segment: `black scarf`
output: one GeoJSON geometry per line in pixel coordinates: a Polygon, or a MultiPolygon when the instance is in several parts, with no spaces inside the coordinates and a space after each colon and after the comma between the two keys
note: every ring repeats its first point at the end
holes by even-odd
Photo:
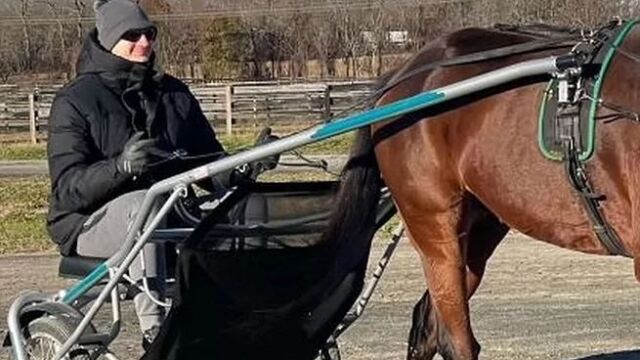
{"type": "Polygon", "coordinates": [[[100,45],[97,39],[97,33],[94,29],[87,37],[77,63],[77,76],[88,74],[97,74],[104,85],[122,99],[123,103],[131,114],[132,124],[136,132],[141,131],[145,132],[148,138],[156,135],[153,126],[162,89],[162,81],[164,74],[154,67],[155,61],[155,54],[153,54],[148,62],[142,63],[136,63],[117,56],[106,50],[100,45]]]}

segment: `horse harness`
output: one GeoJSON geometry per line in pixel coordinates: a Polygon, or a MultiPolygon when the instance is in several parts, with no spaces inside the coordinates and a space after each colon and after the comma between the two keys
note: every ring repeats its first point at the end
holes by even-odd
{"type": "Polygon", "coordinates": [[[635,22],[624,23],[617,21],[595,31],[584,35],[582,40],[571,51],[579,57],[582,66],[555,74],[548,92],[551,88],[556,95],[555,130],[555,141],[560,145],[561,157],[569,181],[579,196],[588,216],[594,232],[599,240],[611,255],[629,256],[616,232],[606,219],[602,211],[601,203],[607,199],[604,195],[597,193],[591,183],[584,163],[594,151],[593,146],[585,146],[585,131],[595,137],[593,125],[584,124],[595,124],[597,108],[604,107],[613,111],[613,115],[599,119],[611,120],[623,117],[631,118],[637,121],[639,114],[603,101],[600,97],[603,82],[612,59],[618,48],[636,24],[635,22]]]}

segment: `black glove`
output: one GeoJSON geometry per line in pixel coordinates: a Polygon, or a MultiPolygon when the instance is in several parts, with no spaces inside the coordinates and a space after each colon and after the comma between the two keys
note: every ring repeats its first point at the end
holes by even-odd
{"type": "Polygon", "coordinates": [[[235,186],[248,181],[253,181],[250,175],[251,170],[246,166],[240,166],[214,175],[211,179],[215,189],[222,189],[225,191],[235,186]]]}
{"type": "MultiPolygon", "coordinates": [[[[251,168],[251,176],[257,177],[261,173],[267,170],[271,170],[277,167],[280,158],[280,154],[276,154],[249,164],[251,168]]],[[[267,127],[262,130],[258,136],[254,145],[255,146],[263,145],[280,139],[277,135],[272,135],[270,127],[267,127]]]]}
{"type": "MultiPolygon", "coordinates": [[[[236,167],[213,176],[212,180],[215,188],[229,189],[244,182],[253,182],[263,171],[275,169],[279,161],[280,155],[276,154],[260,160],[236,167]]],[[[256,140],[254,146],[263,145],[279,139],[279,137],[271,134],[271,128],[267,127],[261,131],[256,140]]]]}
{"type": "Polygon", "coordinates": [[[123,151],[117,159],[116,165],[119,172],[130,176],[139,175],[145,172],[154,159],[160,158],[167,153],[158,147],[158,139],[140,139],[144,136],[144,132],[137,132],[126,142],[123,151]]]}

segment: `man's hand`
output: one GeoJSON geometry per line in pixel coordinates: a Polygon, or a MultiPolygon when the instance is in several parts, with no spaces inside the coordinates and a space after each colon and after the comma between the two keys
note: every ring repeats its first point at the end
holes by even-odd
{"type": "MultiPolygon", "coordinates": [[[[241,183],[255,181],[259,174],[260,174],[266,170],[271,170],[275,168],[279,161],[280,155],[276,154],[260,160],[239,166],[213,176],[212,180],[215,188],[229,189],[241,183]]],[[[271,134],[271,129],[268,127],[263,129],[256,139],[254,146],[263,145],[279,139],[279,137],[271,134]]]]}
{"type": "Polygon", "coordinates": [[[144,132],[137,132],[127,141],[121,154],[118,158],[116,163],[117,169],[120,173],[127,174],[132,176],[139,175],[145,172],[154,159],[161,157],[165,152],[158,148],[158,139],[142,139],[144,132]]]}

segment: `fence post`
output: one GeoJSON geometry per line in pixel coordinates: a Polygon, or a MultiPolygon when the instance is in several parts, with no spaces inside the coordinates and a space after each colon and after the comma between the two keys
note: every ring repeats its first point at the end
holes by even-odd
{"type": "Polygon", "coordinates": [[[226,131],[228,135],[232,135],[233,117],[233,94],[234,90],[232,85],[226,85],[225,88],[225,98],[226,104],[225,102],[226,116],[226,131]]]}
{"type": "Polygon", "coordinates": [[[325,88],[324,97],[324,120],[330,119],[332,115],[331,110],[332,101],[331,100],[331,94],[332,86],[328,84],[327,84],[325,88]]]}
{"type": "Polygon", "coordinates": [[[36,88],[33,92],[28,95],[29,103],[29,121],[31,144],[37,144],[38,140],[37,134],[38,132],[38,111],[36,107],[36,99],[38,90],[36,88]]]}
{"type": "Polygon", "coordinates": [[[266,112],[267,124],[265,125],[270,126],[271,124],[271,113],[270,100],[268,95],[266,96],[265,97],[265,110],[266,112]]]}

